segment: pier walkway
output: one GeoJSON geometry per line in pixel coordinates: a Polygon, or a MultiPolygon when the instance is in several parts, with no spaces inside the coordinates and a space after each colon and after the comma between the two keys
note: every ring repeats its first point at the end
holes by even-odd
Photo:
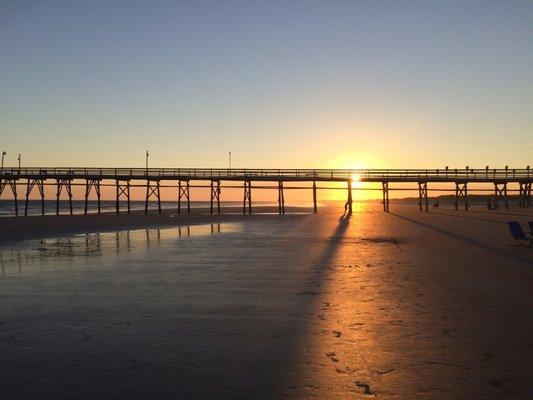
{"type": "Polygon", "coordinates": [[[389,212],[389,192],[391,183],[417,183],[420,210],[429,211],[429,183],[453,183],[455,187],[455,208],[469,208],[468,193],[469,185],[477,183],[489,183],[494,186],[493,199],[494,204],[503,203],[506,209],[509,205],[509,183],[518,186],[518,206],[527,208],[531,206],[531,188],[533,180],[533,172],[529,165],[525,168],[478,169],[451,169],[447,167],[440,169],[267,169],[167,168],[56,168],[45,167],[17,168],[0,168],[0,196],[9,189],[15,202],[15,215],[19,214],[17,198],[18,194],[17,187],[23,186],[26,202],[24,215],[27,215],[29,197],[35,187],[38,191],[42,202],[42,212],[44,216],[45,185],[56,185],[57,212],[59,215],[59,204],[61,193],[66,193],[70,203],[70,213],[72,213],[72,185],[85,185],[85,212],[87,212],[88,202],[91,193],[95,193],[98,201],[98,213],[100,209],[101,186],[114,186],[116,190],[116,212],[120,213],[120,201],[126,201],[130,213],[130,189],[133,181],[143,181],[146,188],[145,212],[148,212],[148,204],[151,198],[157,201],[161,213],[161,180],[168,188],[168,183],[175,183],[178,212],[182,212],[182,205],[190,213],[190,190],[192,181],[207,182],[210,189],[210,213],[220,213],[221,181],[242,182],[243,196],[243,213],[252,213],[252,191],[255,182],[272,182],[276,184],[271,189],[278,190],[279,214],[285,213],[284,182],[310,182],[315,213],[317,211],[317,189],[328,189],[317,187],[317,182],[346,183],[347,197],[347,211],[352,213],[352,191],[354,182],[381,183],[384,211],[389,212]]]}

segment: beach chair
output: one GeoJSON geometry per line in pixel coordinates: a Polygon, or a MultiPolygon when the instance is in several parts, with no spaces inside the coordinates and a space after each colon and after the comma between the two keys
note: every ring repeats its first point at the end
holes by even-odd
{"type": "Polygon", "coordinates": [[[511,234],[515,240],[518,240],[521,245],[527,245],[531,246],[532,242],[531,243],[531,238],[527,236],[523,230],[521,225],[516,221],[509,221],[508,224],[511,234]]]}

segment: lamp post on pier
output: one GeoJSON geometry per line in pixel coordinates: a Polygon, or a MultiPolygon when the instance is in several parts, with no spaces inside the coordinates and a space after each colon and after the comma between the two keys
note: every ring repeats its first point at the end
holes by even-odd
{"type": "Polygon", "coordinates": [[[149,153],[147,149],[146,154],[146,171],[148,174],[148,167],[149,153]]]}
{"type": "Polygon", "coordinates": [[[231,171],[231,153],[230,151],[228,155],[229,157],[229,168],[231,171]]]}
{"type": "Polygon", "coordinates": [[[18,157],[18,166],[19,172],[20,174],[21,166],[21,155],[19,152],[18,157]]]}
{"type": "Polygon", "coordinates": [[[6,155],[8,154],[4,151],[2,151],[1,162],[1,168],[3,171],[4,165],[4,161],[5,155],[6,155]]]}

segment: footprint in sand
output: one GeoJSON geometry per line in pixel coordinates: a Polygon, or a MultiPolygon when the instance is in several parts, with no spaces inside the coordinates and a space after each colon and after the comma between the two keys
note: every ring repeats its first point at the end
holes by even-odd
{"type": "Polygon", "coordinates": [[[336,338],[338,338],[343,334],[339,331],[333,330],[333,333],[336,338]]]}
{"type": "Polygon", "coordinates": [[[339,362],[339,361],[336,357],[336,356],[335,352],[330,352],[326,353],[326,355],[331,361],[335,362],[339,362]]]}
{"type": "Polygon", "coordinates": [[[375,395],[375,393],[370,389],[370,385],[364,382],[359,381],[355,383],[357,387],[361,390],[362,393],[366,395],[375,395]]]}

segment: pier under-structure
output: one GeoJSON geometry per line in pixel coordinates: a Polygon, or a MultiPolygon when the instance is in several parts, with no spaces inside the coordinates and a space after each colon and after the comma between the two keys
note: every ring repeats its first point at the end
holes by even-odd
{"type": "Polygon", "coordinates": [[[88,204],[91,193],[95,193],[97,200],[97,212],[100,213],[101,187],[114,185],[116,196],[116,212],[120,214],[120,202],[127,202],[127,213],[131,212],[130,190],[132,181],[144,181],[146,190],[145,203],[145,214],[149,211],[149,201],[157,201],[157,211],[161,213],[161,182],[167,187],[171,186],[177,188],[177,211],[181,214],[183,202],[186,202],[186,211],[190,214],[192,182],[208,183],[205,187],[210,188],[210,213],[221,213],[221,206],[223,181],[243,190],[243,214],[252,214],[252,189],[273,189],[278,191],[278,214],[285,214],[285,190],[297,188],[285,186],[289,183],[310,183],[314,213],[318,211],[318,190],[332,187],[318,187],[316,183],[345,183],[347,193],[345,207],[346,213],[352,214],[352,191],[367,183],[380,184],[383,197],[383,210],[389,213],[390,203],[389,193],[395,184],[417,184],[420,211],[429,212],[429,192],[432,184],[447,183],[455,186],[455,209],[469,209],[469,188],[478,184],[493,184],[492,202],[497,208],[501,204],[507,209],[510,205],[509,191],[517,192],[518,207],[529,208],[532,203],[533,172],[528,165],[526,168],[474,169],[469,168],[457,169],[444,168],[440,169],[275,169],[179,168],[54,168],[45,167],[7,168],[0,169],[0,195],[11,192],[10,197],[14,202],[14,213],[18,216],[17,186],[25,188],[25,216],[28,212],[28,201],[34,188],[38,188],[44,215],[45,186],[52,185],[56,187],[56,213],[60,214],[60,199],[62,193],[66,194],[69,204],[69,213],[73,214],[72,205],[73,197],[72,186],[85,185],[85,213],[88,213],[88,204]],[[266,187],[257,184],[269,182],[275,185],[266,187]],[[508,189],[513,184],[517,190],[508,189]],[[353,187],[356,181],[359,187],[353,187]]]}

